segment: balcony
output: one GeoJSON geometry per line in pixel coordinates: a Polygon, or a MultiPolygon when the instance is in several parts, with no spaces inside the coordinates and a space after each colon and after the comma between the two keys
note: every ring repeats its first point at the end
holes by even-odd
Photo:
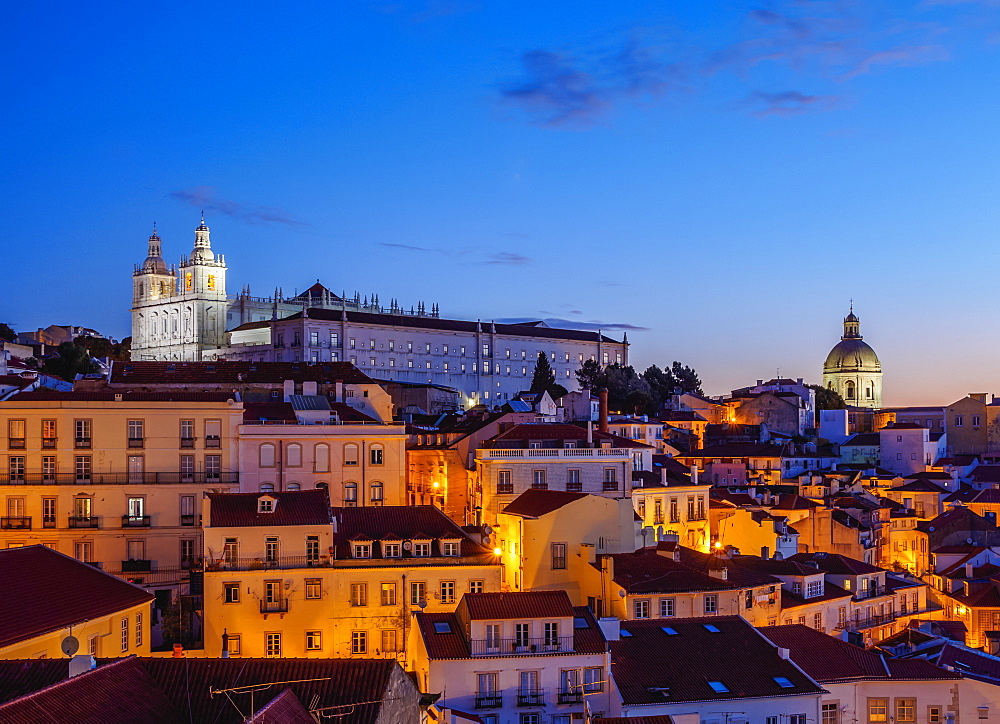
{"type": "Polygon", "coordinates": [[[558,704],[579,704],[583,702],[583,693],[578,691],[574,692],[560,691],[558,694],[558,704]]]}
{"type": "Polygon", "coordinates": [[[517,706],[542,706],[545,704],[544,689],[532,689],[530,690],[522,689],[518,691],[517,702],[517,706]]]}
{"type": "Polygon", "coordinates": [[[562,636],[564,637],[495,639],[471,640],[471,655],[476,656],[507,656],[560,653],[573,653],[573,636],[562,636]]]}
{"type": "Polygon", "coordinates": [[[91,449],[91,438],[89,437],[83,438],[79,437],[75,439],[75,445],[74,445],[76,449],[91,449]]]}
{"type": "Polygon", "coordinates": [[[287,598],[277,600],[273,601],[259,600],[260,609],[260,613],[267,615],[267,614],[280,613],[287,613],[289,609],[288,604],[289,603],[287,598]]]}
{"type": "Polygon", "coordinates": [[[566,487],[566,492],[582,492],[582,482],[567,482],[566,487]]]}
{"type": "Polygon", "coordinates": [[[51,515],[43,514],[43,528],[57,528],[57,522],[55,516],[51,515]]]}
{"type": "Polygon", "coordinates": [[[121,572],[152,572],[152,563],[150,560],[132,559],[121,561],[121,572]]]}
{"type": "Polygon", "coordinates": [[[100,529],[100,518],[96,516],[69,516],[68,521],[68,527],[72,529],[100,529]]]}
{"type": "Polygon", "coordinates": [[[260,558],[232,558],[215,561],[206,560],[206,571],[244,571],[267,570],[296,569],[322,567],[329,567],[329,556],[280,556],[272,559],[260,558]]]}
{"type": "Polygon", "coordinates": [[[212,436],[210,435],[205,438],[205,449],[214,448],[221,448],[221,438],[218,436],[212,436]]]}
{"type": "Polygon", "coordinates": [[[609,492],[618,491],[620,488],[618,481],[603,481],[602,488],[603,492],[609,492]]]}
{"type": "Polygon", "coordinates": [[[184,484],[239,484],[239,473],[233,472],[125,472],[59,473],[27,472],[10,474],[6,473],[0,474],[0,485],[10,484],[23,485],[78,485],[82,483],[91,484],[131,485],[184,484]]]}
{"type": "Polygon", "coordinates": [[[13,450],[24,450],[26,446],[25,438],[8,438],[8,449],[13,450]]]}
{"type": "Polygon", "coordinates": [[[180,522],[181,526],[196,526],[198,516],[191,514],[180,514],[180,522]]]}
{"type": "Polygon", "coordinates": [[[150,528],[150,515],[122,515],[122,528],[150,528]]]}
{"type": "Polygon", "coordinates": [[[128,438],[127,444],[128,448],[144,448],[144,438],[128,438]]]}
{"type": "Polygon", "coordinates": [[[42,438],[42,449],[56,449],[57,445],[57,438],[42,438]]]}
{"type": "Polygon", "coordinates": [[[13,530],[29,530],[32,528],[31,517],[19,516],[10,516],[6,517],[0,517],[0,529],[13,530]]]}
{"type": "Polygon", "coordinates": [[[181,437],[179,443],[180,448],[184,448],[193,449],[195,446],[196,437],[181,437]]]}
{"type": "Polygon", "coordinates": [[[475,702],[475,708],[479,709],[488,708],[499,708],[503,705],[501,693],[495,692],[491,692],[489,693],[480,693],[476,695],[475,702]]]}
{"type": "Polygon", "coordinates": [[[618,457],[631,459],[631,451],[627,449],[608,448],[518,448],[516,449],[488,449],[478,451],[482,460],[498,460],[550,458],[565,458],[569,459],[590,458],[613,458],[618,457]]]}

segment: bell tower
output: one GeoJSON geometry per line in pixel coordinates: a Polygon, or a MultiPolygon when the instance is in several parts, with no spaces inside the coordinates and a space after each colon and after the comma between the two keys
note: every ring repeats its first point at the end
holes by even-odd
{"type": "Polygon", "coordinates": [[[202,214],[201,222],[195,231],[194,247],[190,255],[182,259],[179,268],[179,295],[183,305],[181,312],[182,342],[185,348],[185,359],[202,360],[202,351],[221,348],[225,342],[226,317],[227,313],[226,276],[227,269],[223,255],[216,255],[211,248],[209,229],[202,214]]]}
{"type": "Polygon", "coordinates": [[[135,265],[133,273],[132,336],[132,353],[134,359],[157,359],[156,353],[152,348],[159,346],[164,330],[161,323],[162,311],[166,309],[165,304],[173,300],[177,293],[176,269],[167,266],[162,257],[161,241],[154,223],[153,232],[147,242],[147,257],[141,265],[135,265]]]}

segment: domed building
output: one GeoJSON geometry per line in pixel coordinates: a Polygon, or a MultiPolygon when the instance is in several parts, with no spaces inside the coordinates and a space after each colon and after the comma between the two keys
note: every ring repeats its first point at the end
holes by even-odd
{"type": "Polygon", "coordinates": [[[836,390],[849,406],[877,409],[882,406],[882,374],[880,362],[874,350],[863,339],[859,331],[859,319],[853,312],[853,307],[844,321],[844,332],[840,342],[830,351],[824,364],[823,375],[823,385],[829,389],[836,390]]]}

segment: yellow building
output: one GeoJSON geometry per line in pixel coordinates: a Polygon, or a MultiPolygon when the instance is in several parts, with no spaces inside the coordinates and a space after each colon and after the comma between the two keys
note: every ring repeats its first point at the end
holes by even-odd
{"type": "Polygon", "coordinates": [[[112,657],[149,654],[153,595],[133,585],[43,546],[31,546],[0,551],[0,590],[4,590],[4,602],[0,618],[0,659],[63,658],[78,653],[101,657],[112,657]]]}
{"type": "Polygon", "coordinates": [[[201,502],[205,492],[238,489],[234,437],[243,412],[242,405],[224,393],[57,392],[46,390],[18,394],[0,404],[0,428],[7,431],[5,468],[0,474],[0,489],[4,514],[0,519],[0,546],[13,547],[39,543],[151,586],[172,586],[182,581],[201,552],[201,502]]]}
{"type": "Polygon", "coordinates": [[[581,581],[597,555],[631,552],[638,546],[639,525],[630,501],[583,493],[543,490],[526,490],[499,513],[494,537],[505,565],[507,579],[515,590],[565,590],[575,605],[585,605],[586,597],[581,588],[581,581]]]}
{"type": "Polygon", "coordinates": [[[204,591],[206,655],[220,656],[224,641],[231,656],[262,657],[401,656],[411,609],[418,607],[431,611],[452,611],[463,593],[501,590],[502,567],[494,553],[471,538],[438,509],[431,506],[334,507],[332,518],[324,490],[254,494],[209,495],[210,513],[206,533],[204,591]]]}
{"type": "MultiPolygon", "coordinates": [[[[641,519],[643,527],[651,529],[656,541],[674,535],[684,546],[707,553],[710,547],[709,498],[710,484],[700,484],[696,467],[692,466],[690,474],[681,464],[671,458],[666,458],[661,461],[654,460],[654,470],[642,475],[642,486],[633,489],[632,497],[636,512],[641,519]]],[[[652,537],[647,543],[655,542],[652,537]]]]}

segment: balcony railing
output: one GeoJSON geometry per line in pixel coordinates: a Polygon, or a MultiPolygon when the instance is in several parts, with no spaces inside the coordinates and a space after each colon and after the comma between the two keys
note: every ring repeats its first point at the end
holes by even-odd
{"type": "Polygon", "coordinates": [[[180,448],[194,448],[195,444],[196,438],[192,437],[181,437],[180,440],[180,448]]]}
{"type": "Polygon", "coordinates": [[[25,485],[77,485],[82,483],[91,484],[138,485],[161,484],[239,484],[239,472],[221,472],[215,473],[202,471],[189,473],[175,472],[128,472],[56,473],[31,472],[10,474],[6,473],[0,474],[0,485],[10,484],[25,485]]]}
{"type": "Polygon", "coordinates": [[[558,694],[558,704],[579,704],[583,702],[583,693],[579,691],[560,691],[558,694]]]}
{"type": "Polygon", "coordinates": [[[180,522],[181,526],[196,526],[198,516],[191,514],[180,514],[180,522]]]}
{"type": "Polygon", "coordinates": [[[150,527],[150,515],[122,515],[122,528],[146,528],[150,527]]]}
{"type": "Polygon", "coordinates": [[[100,517],[96,516],[69,516],[68,521],[68,527],[72,529],[100,529],[100,517]]]}
{"type": "Polygon", "coordinates": [[[75,438],[75,449],[91,449],[91,438],[88,437],[84,438],[75,438]]]}
{"type": "Polygon", "coordinates": [[[546,653],[573,653],[573,636],[557,637],[494,639],[474,639],[470,642],[472,656],[507,656],[546,653]]]}
{"type": "Polygon", "coordinates": [[[19,516],[9,516],[7,517],[0,517],[0,529],[17,530],[30,530],[32,526],[31,521],[31,517],[19,516]]]}
{"type": "Polygon", "coordinates": [[[8,448],[12,450],[24,450],[26,446],[25,438],[8,438],[8,448]]]}
{"type": "Polygon", "coordinates": [[[539,706],[544,705],[545,701],[544,694],[544,690],[539,688],[530,690],[522,689],[518,690],[517,701],[517,706],[539,706]]]}
{"type": "Polygon", "coordinates": [[[475,702],[475,708],[479,709],[488,708],[500,708],[503,704],[503,696],[498,692],[492,692],[490,693],[481,693],[476,695],[475,702]]]}
{"type": "Polygon", "coordinates": [[[205,448],[221,448],[221,440],[219,436],[206,436],[205,441],[205,448]]]}
{"type": "Polygon", "coordinates": [[[57,438],[42,438],[42,449],[55,449],[57,446],[57,438]]]}
{"type": "Polygon", "coordinates": [[[152,562],[149,560],[135,559],[121,560],[121,572],[152,572],[152,562]]]}
{"type": "Polygon", "coordinates": [[[588,457],[595,458],[624,457],[631,459],[631,451],[627,449],[611,448],[520,448],[516,449],[492,449],[480,451],[482,459],[487,460],[527,458],[584,458],[588,457]]]}
{"type": "Polygon", "coordinates": [[[620,488],[618,481],[603,481],[602,488],[604,492],[618,491],[620,488]]]}
{"type": "Polygon", "coordinates": [[[144,448],[144,438],[128,438],[128,448],[144,448]]]}
{"type": "Polygon", "coordinates": [[[206,570],[213,571],[245,571],[291,569],[325,567],[329,567],[329,558],[308,556],[280,556],[273,559],[261,558],[246,558],[224,559],[215,561],[206,559],[206,570]]]}
{"type": "Polygon", "coordinates": [[[289,603],[287,597],[279,600],[273,601],[259,600],[261,614],[282,613],[287,613],[289,609],[288,604],[289,603]]]}

